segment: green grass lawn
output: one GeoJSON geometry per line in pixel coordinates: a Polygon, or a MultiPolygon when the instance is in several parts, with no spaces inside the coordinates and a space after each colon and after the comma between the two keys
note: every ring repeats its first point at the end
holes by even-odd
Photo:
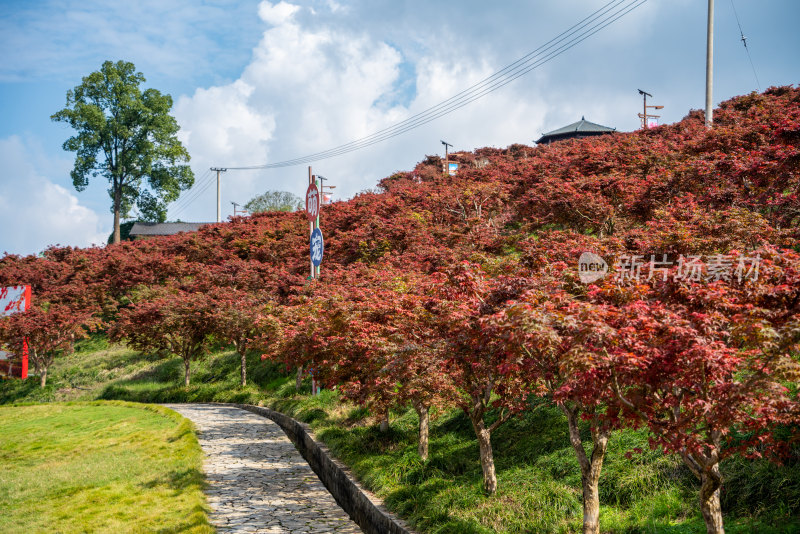
{"type": "Polygon", "coordinates": [[[0,533],[56,532],[211,532],[203,492],[202,453],[189,421],[166,408],[119,402],[0,406],[0,533]]]}
{"type": "MultiPolygon", "coordinates": [[[[393,411],[389,433],[380,433],[375,420],[366,410],[341,403],[336,392],[328,391],[311,398],[308,382],[300,395],[294,390],[294,373],[252,357],[248,370],[249,384],[243,388],[238,385],[238,354],[220,349],[202,361],[192,363],[192,386],[182,387],[183,368],[180,358],[160,360],[116,346],[108,346],[101,337],[79,345],[77,352],[55,363],[50,385],[42,392],[34,380],[0,382],[0,402],[77,399],[116,399],[145,402],[242,402],[270,406],[311,424],[318,438],[322,439],[365,485],[385,500],[389,506],[425,534],[459,533],[580,532],[581,523],[580,473],[568,438],[563,414],[544,403],[500,427],[492,437],[499,482],[498,494],[488,497],[483,494],[477,443],[468,420],[457,410],[441,413],[431,424],[430,460],[421,462],[416,453],[416,415],[412,409],[393,411]]],[[[706,530],[697,506],[697,483],[676,457],[648,449],[646,432],[626,431],[613,435],[601,478],[601,524],[603,532],[626,533],[701,533],[706,530]],[[628,460],[624,454],[637,446],[645,451],[628,460]]],[[[727,533],[779,533],[800,532],[800,451],[782,467],[777,467],[765,461],[731,460],[721,464],[726,481],[722,499],[727,533]]]]}

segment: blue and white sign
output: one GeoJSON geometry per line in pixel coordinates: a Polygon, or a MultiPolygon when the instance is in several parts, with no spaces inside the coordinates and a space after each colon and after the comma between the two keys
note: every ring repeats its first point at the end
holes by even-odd
{"type": "Polygon", "coordinates": [[[310,255],[312,263],[315,267],[319,267],[322,261],[324,250],[324,242],[321,230],[319,228],[315,228],[312,233],[310,239],[310,255]]]}

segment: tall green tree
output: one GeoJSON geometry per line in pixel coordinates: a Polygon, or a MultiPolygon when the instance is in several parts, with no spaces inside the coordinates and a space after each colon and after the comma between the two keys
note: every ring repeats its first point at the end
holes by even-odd
{"type": "Polygon", "coordinates": [[[303,200],[291,193],[286,191],[266,191],[265,193],[255,196],[245,204],[245,208],[251,213],[256,213],[272,211],[296,211],[304,208],[303,200]]]}
{"type": "Polygon", "coordinates": [[[180,126],[169,113],[173,104],[171,96],[152,88],[141,91],[140,86],[146,80],[141,72],[137,72],[133,63],[122,61],[115,62],[105,61],[100,69],[83,78],[81,84],[68,91],[66,107],[50,117],[54,121],[67,123],[78,132],[63,144],[64,150],[76,152],[76,160],[71,175],[76,190],[82,191],[88,186],[90,177],[105,176],[108,180],[114,218],[114,243],[120,242],[120,216],[127,216],[134,205],[139,209],[141,219],[160,223],[166,219],[167,205],[178,198],[179,194],[193,185],[195,177],[187,163],[191,157],[176,136],[180,126]]]}

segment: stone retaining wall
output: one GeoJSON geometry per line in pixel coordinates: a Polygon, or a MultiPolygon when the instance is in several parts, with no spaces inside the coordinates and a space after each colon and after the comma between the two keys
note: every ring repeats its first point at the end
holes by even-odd
{"type": "Polygon", "coordinates": [[[244,404],[232,404],[232,405],[270,419],[281,427],[344,511],[368,534],[414,534],[411,530],[398,519],[393,517],[380,503],[373,502],[354,480],[349,477],[343,468],[329,456],[327,448],[319,444],[311,437],[307,426],[286,415],[267,408],[244,404]]]}

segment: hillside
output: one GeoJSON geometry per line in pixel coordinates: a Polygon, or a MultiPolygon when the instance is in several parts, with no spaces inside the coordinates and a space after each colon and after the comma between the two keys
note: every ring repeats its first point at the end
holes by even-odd
{"type": "MultiPolygon", "coordinates": [[[[412,409],[393,409],[389,432],[380,432],[376,419],[363,409],[342,401],[334,392],[326,390],[319,396],[310,396],[310,380],[306,378],[299,393],[295,392],[295,380],[279,366],[266,365],[255,356],[248,362],[251,381],[246,388],[238,387],[238,356],[232,351],[215,351],[194,365],[195,384],[185,389],[180,382],[182,364],[180,358],[160,359],[107,343],[101,336],[77,343],[76,352],[54,362],[51,382],[43,390],[33,381],[0,381],[0,404],[19,402],[83,401],[116,399],[140,402],[242,402],[270,406],[311,424],[319,438],[356,473],[362,482],[387,501],[391,508],[412,521],[421,532],[455,533],[568,532],[580,531],[579,471],[566,436],[564,417],[544,404],[501,428],[497,437],[499,489],[496,498],[487,500],[481,489],[481,469],[468,419],[457,411],[440,412],[431,424],[431,459],[421,463],[416,453],[416,415],[412,409]]],[[[614,438],[602,481],[602,532],[703,533],[703,522],[692,500],[697,487],[690,472],[676,459],[647,449],[646,433],[625,431],[614,438]],[[624,455],[637,446],[646,450],[631,462],[624,455]]],[[[726,484],[723,505],[728,517],[727,532],[796,532],[799,528],[797,511],[800,506],[800,455],[796,454],[780,469],[767,461],[735,461],[724,464],[726,484]]]]}
{"type": "MultiPolygon", "coordinates": [[[[755,470],[774,487],[798,477],[753,458],[783,459],[795,467],[800,371],[800,89],[785,87],[731,99],[715,112],[715,128],[706,131],[698,111],[678,123],[647,130],[533,147],[519,145],[458,155],[461,166],[456,176],[444,175],[436,156],[380,181],[378,189],[324,207],[325,257],[320,281],[308,281],[308,225],[303,213],[260,214],[206,227],[195,233],[89,249],[51,248],[41,258],[9,256],[0,259],[0,285],[32,284],[35,309],[0,322],[0,339],[13,346],[28,336],[40,374],[68,359],[79,370],[89,351],[67,356],[75,340],[96,329],[138,351],[120,356],[119,365],[95,362],[112,374],[130,374],[132,382],[97,373],[91,396],[147,401],[248,399],[290,408],[321,402],[322,436],[396,507],[429,532],[579,529],[581,514],[586,532],[640,530],[656,518],[652,503],[664,504],[657,521],[722,533],[723,515],[739,526],[752,519],[792,530],[799,507],[795,492],[779,503],[767,488],[742,490],[732,469],[755,470]],[[334,395],[285,403],[295,369],[308,372],[334,395]],[[198,365],[210,345],[235,348],[222,367],[198,365]],[[587,252],[601,273],[588,282],[577,264],[587,252]],[[636,495],[621,492],[627,476],[638,478],[636,495]],[[346,416],[334,406],[341,401],[361,408],[346,416]],[[383,435],[363,424],[374,422],[392,429],[383,435]],[[457,497],[465,484],[472,488],[469,499],[457,497]],[[376,447],[378,456],[367,462],[363,453],[376,447]],[[142,369],[127,369],[137,359],[142,369]]],[[[38,396],[30,385],[3,385],[5,401],[38,396]]]]}

